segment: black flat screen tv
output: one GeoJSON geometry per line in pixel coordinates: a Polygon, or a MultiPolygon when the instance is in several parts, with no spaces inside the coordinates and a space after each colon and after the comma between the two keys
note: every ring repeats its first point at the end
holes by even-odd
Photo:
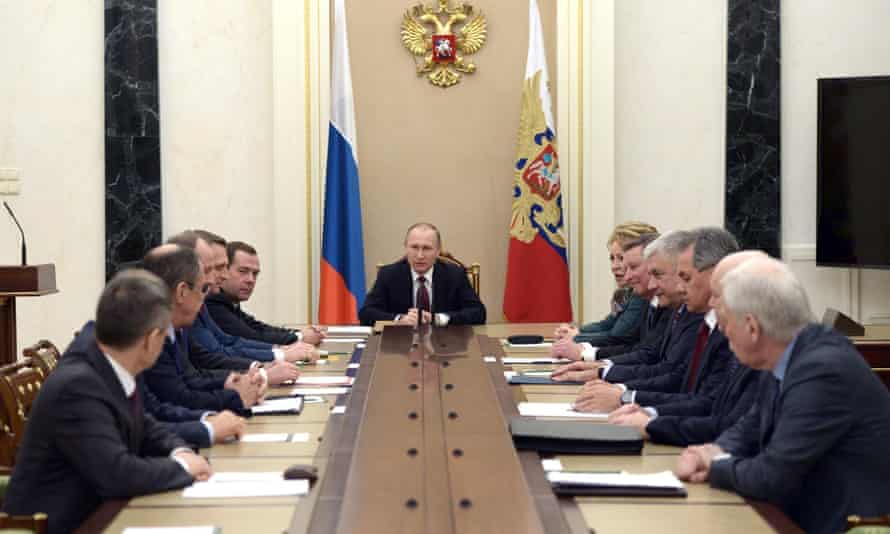
{"type": "Polygon", "coordinates": [[[818,79],[817,220],[817,265],[830,266],[890,269],[890,76],[827,79],[818,79]]]}

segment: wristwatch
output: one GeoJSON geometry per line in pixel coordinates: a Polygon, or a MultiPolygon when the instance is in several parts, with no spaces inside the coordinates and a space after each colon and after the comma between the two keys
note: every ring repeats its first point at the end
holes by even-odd
{"type": "Polygon", "coordinates": [[[626,389],[621,395],[620,399],[622,404],[629,404],[633,403],[634,399],[634,390],[626,389]]]}

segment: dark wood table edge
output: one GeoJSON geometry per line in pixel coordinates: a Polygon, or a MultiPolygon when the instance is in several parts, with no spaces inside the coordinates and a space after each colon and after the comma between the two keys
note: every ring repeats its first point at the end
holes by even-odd
{"type": "Polygon", "coordinates": [[[377,335],[369,338],[363,351],[357,375],[348,398],[346,412],[342,415],[331,415],[313,461],[319,472],[319,478],[309,495],[300,499],[287,532],[292,533],[320,533],[328,534],[336,529],[342,502],[343,491],[331,491],[335,485],[345,486],[359,429],[361,423],[381,337],[377,335]]]}
{"type": "MultiPolygon", "coordinates": [[[[558,499],[553,492],[542,466],[539,454],[533,451],[517,451],[522,469],[540,518],[549,534],[588,534],[590,531],[583,520],[580,509],[574,499],[558,499]]],[[[504,368],[501,360],[505,355],[500,341],[496,338],[484,335],[477,336],[483,356],[496,356],[499,361],[485,363],[499,402],[505,422],[509,422],[511,417],[519,415],[513,393],[504,376],[504,368]]]]}

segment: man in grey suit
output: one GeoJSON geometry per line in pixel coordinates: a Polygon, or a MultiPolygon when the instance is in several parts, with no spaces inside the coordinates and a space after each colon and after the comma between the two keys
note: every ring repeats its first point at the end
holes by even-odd
{"type": "Polygon", "coordinates": [[[723,293],[718,312],[721,325],[741,363],[763,371],[755,404],[744,417],[718,437],[715,443],[687,448],[678,460],[677,475],[693,482],[709,481],[713,487],[733,490],[744,496],[776,504],[807,532],[841,532],[848,514],[871,516],[890,512],[890,464],[885,457],[890,445],[890,394],[848,340],[836,332],[810,322],[811,314],[805,290],[787,267],[774,259],[755,257],[729,272],[722,280],[723,293]]]}

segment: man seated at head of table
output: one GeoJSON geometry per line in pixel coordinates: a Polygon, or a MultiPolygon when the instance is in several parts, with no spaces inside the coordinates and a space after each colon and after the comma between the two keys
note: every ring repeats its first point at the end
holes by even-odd
{"type": "Polygon", "coordinates": [[[770,258],[754,258],[731,270],[722,278],[721,313],[725,320],[723,329],[742,364],[763,371],[756,400],[750,411],[717,438],[716,442],[687,448],[677,462],[678,477],[695,482],[709,481],[713,487],[735,491],[744,496],[778,505],[788,516],[807,532],[843,532],[847,515],[877,516],[890,511],[890,464],[886,457],[890,444],[890,394],[847,338],[833,330],[814,323],[805,290],[787,266],[770,258]]]}
{"type": "Polygon", "coordinates": [[[670,307],[660,306],[655,287],[650,287],[650,279],[647,265],[643,252],[647,246],[660,236],[656,233],[647,233],[623,243],[622,248],[623,285],[633,291],[635,297],[646,303],[638,317],[639,339],[636,343],[619,343],[597,347],[586,341],[581,340],[563,325],[559,327],[555,333],[555,341],[551,349],[551,357],[562,358],[577,360],[593,361],[640,350],[657,350],[670,319],[670,307]]]}
{"type": "Polygon", "coordinates": [[[677,271],[677,260],[681,252],[694,242],[695,235],[686,231],[671,231],[661,236],[645,247],[644,252],[645,265],[648,270],[648,286],[658,300],[658,306],[666,310],[667,322],[659,338],[653,343],[639,347],[635,350],[604,359],[593,359],[575,350],[569,350],[557,356],[569,359],[579,360],[557,369],[552,375],[555,380],[586,382],[606,378],[620,382],[630,379],[655,376],[652,372],[656,365],[677,358],[671,354],[685,354],[693,350],[695,333],[703,318],[703,314],[686,312],[683,302],[685,289],[681,284],[677,271]]]}
{"type": "Polygon", "coordinates": [[[161,280],[145,271],[127,270],[115,276],[104,289],[97,306],[94,342],[69,348],[44,383],[31,409],[25,434],[3,503],[3,511],[8,514],[23,515],[41,512],[47,513],[50,533],[71,532],[105,500],[126,498],[183,487],[209,477],[211,470],[206,461],[185,447],[185,442],[159,425],[151,416],[144,413],[136,382],[137,377],[157,359],[171,321],[172,304],[169,290],[161,280]]]}
{"type": "MultiPolygon", "coordinates": [[[[293,330],[268,324],[259,320],[241,308],[241,304],[248,301],[253,294],[260,272],[260,262],[258,253],[254,247],[241,241],[229,241],[223,248],[227,264],[227,270],[219,279],[220,291],[210,293],[206,300],[206,305],[211,317],[225,333],[247,339],[283,346],[295,344],[300,340],[317,346],[325,337],[325,329],[315,326],[304,327],[299,334],[293,330]]],[[[214,242],[214,253],[220,254],[219,242],[214,242]]],[[[221,262],[217,258],[217,266],[221,262]]]]}
{"type": "Polygon", "coordinates": [[[641,222],[631,221],[616,225],[607,242],[607,250],[609,255],[610,269],[617,287],[610,302],[611,311],[604,319],[583,325],[579,328],[569,324],[563,324],[558,327],[553,335],[557,341],[568,340],[578,343],[586,343],[596,347],[612,346],[617,345],[630,346],[640,341],[644,324],[647,318],[646,308],[650,298],[645,293],[639,294],[630,283],[623,257],[625,248],[628,244],[637,240],[643,235],[657,234],[657,230],[654,226],[641,222]]]}
{"type": "MultiPolygon", "coordinates": [[[[708,415],[676,415],[676,405],[664,406],[657,417],[636,404],[625,405],[609,415],[609,423],[637,427],[645,438],[657,443],[681,446],[712,441],[744,415],[754,402],[761,372],[741,364],[734,358],[728,378],[719,390],[708,415]]],[[[725,322],[721,309],[722,279],[726,273],[749,259],[767,256],[762,251],[748,250],[731,254],[720,260],[714,269],[710,281],[711,291],[709,307],[716,312],[718,327],[722,329],[725,322]]]]}
{"type": "MultiPolygon", "coordinates": [[[[298,371],[293,362],[315,362],[319,356],[317,349],[311,344],[299,342],[284,347],[228,334],[219,327],[209,313],[207,305],[203,304],[190,330],[193,337],[207,351],[237,358],[242,358],[268,363],[266,371],[272,385],[295,379],[298,371]]],[[[201,230],[183,232],[172,237],[167,241],[194,249],[199,258],[207,281],[210,285],[208,296],[220,291],[220,282],[225,279],[228,272],[227,268],[226,241],[220,236],[201,230]]]]}
{"type": "MultiPolygon", "coordinates": [[[[693,342],[690,346],[678,345],[682,350],[671,351],[664,361],[637,369],[631,374],[612,373],[605,379],[616,382],[623,377],[624,383],[611,383],[601,380],[594,380],[586,383],[575,403],[576,409],[583,411],[611,412],[623,405],[640,404],[650,417],[656,418],[660,415],[707,415],[736,362],[725,337],[717,328],[716,312],[710,308],[710,278],[716,264],[727,255],[738,250],[738,245],[734,237],[723,228],[705,227],[688,232],[692,240],[678,240],[680,252],[676,265],[679,291],[682,295],[686,316],[698,315],[694,329],[680,330],[671,334],[685,338],[692,337],[693,342]]],[[[628,366],[618,366],[619,372],[628,366]]]]}
{"type": "Polygon", "coordinates": [[[203,304],[203,299],[212,286],[205,279],[203,269],[193,249],[174,244],[165,244],[150,251],[143,260],[143,267],[163,280],[171,291],[173,303],[171,325],[159,359],[144,374],[146,386],[162,401],[188,408],[217,411],[226,409],[241,413],[261,400],[265,391],[265,381],[258,368],[248,360],[209,352],[195,341],[189,330],[203,304]]]}
{"type": "Polygon", "coordinates": [[[405,251],[404,258],[396,262],[382,267],[359,312],[360,322],[364,325],[372,325],[378,321],[394,321],[404,325],[431,324],[438,326],[465,324],[484,324],[486,319],[486,309],[471,286],[464,269],[458,266],[438,259],[441,248],[441,237],[438,229],[430,223],[417,223],[408,228],[404,242],[405,251]]]}

